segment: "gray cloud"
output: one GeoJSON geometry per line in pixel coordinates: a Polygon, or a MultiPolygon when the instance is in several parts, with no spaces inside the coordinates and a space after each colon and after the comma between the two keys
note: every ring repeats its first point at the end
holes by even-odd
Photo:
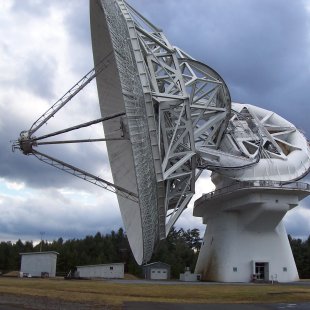
{"type": "MultiPolygon", "coordinates": [[[[97,201],[98,206],[88,202],[81,201],[81,197],[69,197],[56,190],[48,189],[43,192],[39,191],[34,193],[35,195],[30,197],[22,202],[8,197],[4,197],[6,202],[9,206],[2,214],[0,221],[1,232],[5,235],[16,235],[16,238],[24,239],[24,235],[37,240],[41,231],[45,232],[45,238],[49,240],[60,237],[67,238],[79,238],[89,234],[93,234],[98,231],[106,233],[120,228],[119,212],[116,206],[115,200],[105,201],[100,198],[97,201]],[[41,198],[40,194],[45,195],[41,198]]],[[[108,193],[107,197],[112,197],[108,193]]]]}
{"type": "MultiPolygon", "coordinates": [[[[7,118],[2,119],[3,125],[1,132],[0,149],[1,147],[0,158],[0,177],[3,177],[11,181],[15,180],[21,182],[25,182],[28,186],[38,188],[53,187],[60,188],[63,186],[80,188],[84,186],[84,182],[39,161],[33,156],[25,156],[17,149],[13,154],[11,150],[11,140],[18,139],[21,129],[27,129],[31,126],[22,116],[12,112],[8,106],[1,110],[7,118]]],[[[103,169],[109,171],[108,160],[102,144],[88,144],[80,145],[74,148],[66,146],[40,147],[38,150],[45,153],[90,172],[95,174],[103,169]]],[[[58,139],[66,139],[62,137],[58,139]]]]}
{"type": "MultiPolygon", "coordinates": [[[[277,0],[190,1],[184,0],[160,0],[156,1],[130,0],[132,5],[155,24],[164,29],[169,40],[189,53],[198,60],[204,62],[220,73],[229,86],[233,100],[257,105],[274,111],[286,118],[310,135],[310,124],[308,120],[310,113],[309,99],[310,95],[310,41],[309,12],[305,9],[303,1],[277,0]]],[[[0,75],[0,93],[5,104],[0,101],[0,150],[0,177],[8,181],[24,182],[29,190],[35,190],[41,196],[21,202],[5,196],[6,208],[2,205],[2,211],[8,212],[0,224],[2,236],[29,236],[34,239],[40,231],[46,231],[46,237],[77,237],[100,230],[101,224],[106,230],[117,229],[120,224],[119,212],[112,213],[107,222],[98,210],[92,214],[78,202],[74,210],[75,202],[56,191],[62,188],[87,191],[105,197],[104,192],[87,183],[65,174],[38,161],[34,158],[28,158],[19,153],[12,154],[9,141],[17,138],[21,130],[28,129],[31,124],[40,114],[31,102],[17,102],[21,91],[32,95],[29,99],[51,104],[71,86],[73,77],[81,78],[93,65],[90,37],[88,1],[81,0],[59,1],[28,1],[16,1],[10,10],[8,20],[12,20],[11,28],[16,27],[21,30],[27,21],[39,19],[44,24],[52,12],[61,11],[65,17],[61,28],[67,40],[65,45],[58,46],[58,42],[51,42],[41,50],[38,46],[29,53],[34,42],[28,42],[26,37],[21,37],[26,41],[18,42],[18,46],[12,46],[7,39],[0,43],[1,51],[14,70],[14,61],[21,61],[12,57],[14,50],[27,51],[17,72],[8,76],[0,75]],[[59,54],[66,60],[59,64],[59,54]],[[72,76],[58,76],[68,71],[72,76]],[[64,89],[58,94],[62,81],[64,89]],[[45,54],[50,48],[54,53],[45,54]],[[42,228],[42,219],[46,219],[42,228]],[[66,227],[68,221],[73,224],[66,227]]],[[[91,172],[105,171],[109,170],[107,157],[102,146],[88,146],[55,148],[49,152],[59,158],[91,172]]],[[[71,118],[55,119],[56,125],[66,127],[80,122],[99,117],[98,101],[93,94],[96,86],[92,85],[92,92],[83,91],[75,103],[71,118]]],[[[291,212],[286,223],[289,233],[298,236],[307,236],[310,231],[301,212],[291,212]]],[[[191,218],[190,208],[177,224],[189,228],[195,226],[203,227],[200,220],[191,218]]],[[[304,199],[301,208],[306,209],[310,207],[310,199],[304,199]]],[[[108,208],[108,204],[100,200],[100,205],[108,208]]],[[[4,30],[3,21],[0,16],[0,27],[4,30]]],[[[5,65],[0,61],[0,69],[5,65]]],[[[90,205],[97,210],[98,205],[90,205]]],[[[105,216],[111,212],[106,210],[105,216]]],[[[309,177],[304,179],[309,182],[309,177]]]]}
{"type": "Polygon", "coordinates": [[[223,0],[214,2],[209,0],[193,2],[183,0],[176,3],[172,1],[156,1],[146,6],[144,1],[129,1],[156,24],[163,28],[171,41],[188,52],[197,59],[204,62],[220,73],[229,86],[233,101],[251,103],[274,111],[290,120],[310,134],[310,126],[305,116],[310,114],[309,98],[310,90],[308,86],[310,82],[309,23],[309,14],[305,8],[305,2],[301,1],[263,0],[245,1],[241,0],[227,1],[223,0]]]}
{"type": "Polygon", "coordinates": [[[33,53],[30,59],[27,59],[25,62],[24,74],[19,77],[19,85],[24,89],[33,92],[34,94],[46,99],[50,99],[54,95],[54,91],[55,69],[57,65],[54,60],[47,60],[40,55],[33,53]]]}
{"type": "MultiPolygon", "coordinates": [[[[80,43],[78,44],[85,45],[90,45],[90,38],[91,40],[90,32],[89,9],[88,2],[85,6],[85,0],[81,0],[77,1],[70,2],[70,7],[68,10],[67,18],[65,23],[66,29],[70,35],[70,36],[75,44],[80,43]]],[[[68,6],[65,3],[64,6],[68,6]]]]}
{"type": "Polygon", "coordinates": [[[302,207],[298,207],[287,214],[284,220],[284,221],[288,235],[289,234],[295,238],[305,239],[309,237],[309,236],[310,225],[309,218],[304,215],[302,207]]]}
{"type": "Polygon", "coordinates": [[[12,12],[19,14],[24,14],[29,17],[31,17],[41,15],[45,15],[49,14],[49,10],[52,4],[51,2],[47,2],[43,0],[38,1],[30,0],[26,1],[22,1],[14,0],[11,8],[12,12]]]}

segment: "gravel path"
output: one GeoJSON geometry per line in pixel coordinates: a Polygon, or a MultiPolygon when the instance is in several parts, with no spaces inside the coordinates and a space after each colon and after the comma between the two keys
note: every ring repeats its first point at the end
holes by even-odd
{"type": "Polygon", "coordinates": [[[104,305],[100,305],[92,303],[83,303],[69,302],[57,299],[52,299],[52,298],[36,296],[37,297],[22,295],[18,295],[4,294],[0,293],[0,310],[20,310],[22,309],[35,310],[92,310],[90,309],[112,310],[117,309],[115,308],[104,305]]]}
{"type": "MultiPolygon", "coordinates": [[[[122,308],[86,302],[85,303],[77,302],[70,302],[46,297],[21,295],[6,294],[0,293],[0,310],[21,310],[25,309],[32,310],[108,310],[119,310],[122,308]]],[[[167,303],[145,302],[125,302],[123,310],[200,310],[310,310],[310,303],[294,303],[290,304],[286,303],[264,304],[177,304],[167,303]]]]}
{"type": "Polygon", "coordinates": [[[124,304],[124,310],[310,310],[310,303],[300,303],[296,304],[294,303],[290,304],[286,303],[266,304],[182,304],[160,303],[147,303],[129,302],[124,304]]]}

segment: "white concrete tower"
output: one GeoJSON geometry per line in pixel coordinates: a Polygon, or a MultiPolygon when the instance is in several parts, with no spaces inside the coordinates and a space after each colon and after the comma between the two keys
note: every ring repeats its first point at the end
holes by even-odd
{"type": "Polygon", "coordinates": [[[194,216],[202,217],[207,227],[196,267],[195,273],[201,274],[203,279],[212,281],[231,282],[270,281],[288,282],[299,280],[298,273],[289,243],[286,231],[282,220],[286,212],[297,206],[300,200],[310,193],[310,188],[308,184],[298,182],[285,185],[276,182],[260,181],[250,182],[236,182],[227,187],[223,187],[215,192],[203,196],[195,202],[194,216]]]}

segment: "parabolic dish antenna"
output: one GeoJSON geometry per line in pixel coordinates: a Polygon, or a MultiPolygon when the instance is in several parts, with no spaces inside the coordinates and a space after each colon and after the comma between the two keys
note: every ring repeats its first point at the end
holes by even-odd
{"type": "Polygon", "coordinates": [[[300,178],[310,171],[310,150],[306,138],[290,123],[273,112],[249,105],[232,103],[228,88],[219,74],[208,66],[195,60],[188,54],[170,43],[163,32],[122,0],[90,0],[90,14],[93,54],[95,67],[89,72],[32,125],[29,130],[21,132],[20,137],[13,145],[27,155],[33,155],[42,161],[80,178],[116,193],[124,225],[133,254],[138,264],[150,261],[156,242],[165,238],[176,221],[185,209],[195,192],[195,182],[205,168],[230,181],[263,181],[290,182],[300,178]],[[35,149],[38,145],[106,141],[114,184],[35,149]],[[96,78],[101,114],[101,118],[92,121],[40,136],[33,135],[95,77],[96,78]],[[102,122],[106,138],[51,141],[45,143],[44,139],[102,122]]]}
{"type": "Polygon", "coordinates": [[[155,245],[158,240],[166,237],[170,229],[187,205],[195,191],[196,171],[196,141],[202,141],[216,149],[227,125],[230,114],[230,99],[229,92],[224,82],[216,72],[207,66],[196,61],[179,49],[172,46],[162,32],[122,0],[98,0],[90,2],[91,25],[94,60],[95,64],[108,55],[113,54],[109,68],[97,76],[97,85],[102,116],[122,112],[126,114],[121,120],[113,119],[104,123],[104,130],[107,135],[122,126],[124,136],[128,137],[128,141],[113,141],[107,142],[108,153],[113,177],[115,183],[137,194],[139,198],[137,202],[129,201],[118,195],[119,205],[129,241],[134,255],[139,264],[150,259],[155,245]]]}

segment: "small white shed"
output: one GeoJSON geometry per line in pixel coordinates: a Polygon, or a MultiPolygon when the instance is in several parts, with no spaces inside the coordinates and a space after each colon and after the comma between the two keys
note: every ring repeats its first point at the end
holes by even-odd
{"type": "Polygon", "coordinates": [[[43,276],[54,277],[56,276],[56,270],[57,256],[59,253],[52,251],[46,252],[34,252],[20,253],[21,257],[21,266],[20,270],[21,274],[28,274],[34,277],[39,277],[43,276]]]}
{"type": "Polygon", "coordinates": [[[84,278],[124,278],[124,263],[112,263],[110,264],[86,265],[82,266],[77,266],[77,273],[79,277],[84,278]]]}

